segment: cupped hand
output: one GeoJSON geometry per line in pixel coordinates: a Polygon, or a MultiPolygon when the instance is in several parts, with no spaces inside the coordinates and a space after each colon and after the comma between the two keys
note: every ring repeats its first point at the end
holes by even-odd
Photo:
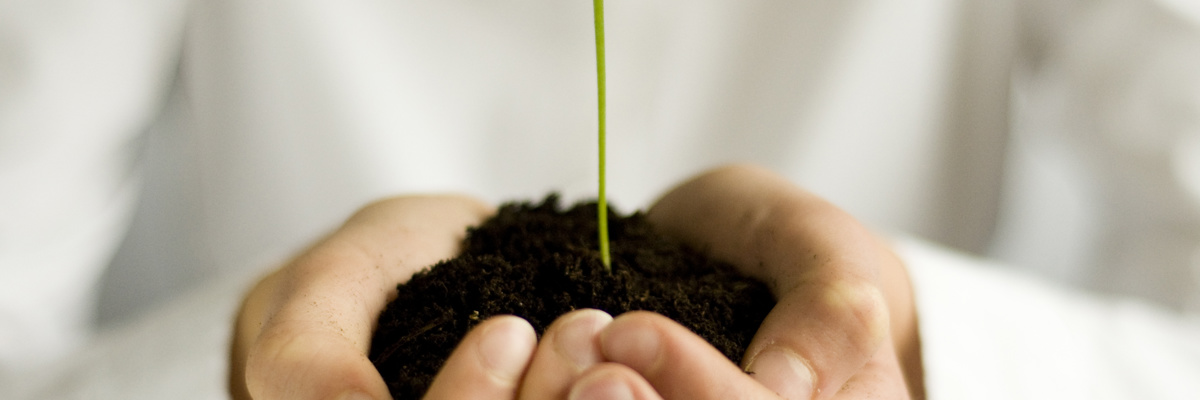
{"type": "MultiPolygon", "coordinates": [[[[476,200],[459,196],[423,196],[387,199],[366,206],[349,219],[344,225],[280,269],[260,281],[246,297],[236,322],[230,366],[230,391],[236,399],[334,399],[347,398],[390,399],[385,383],[366,356],[376,321],[399,282],[407,281],[414,273],[438,261],[456,256],[468,226],[478,224],[493,213],[492,208],[476,200]]],[[[504,333],[512,329],[501,323],[495,332],[504,333]]]]}
{"type": "MultiPolygon", "coordinates": [[[[565,315],[550,326],[533,355],[519,388],[519,399],[622,400],[814,399],[899,399],[924,397],[911,289],[902,264],[888,246],[842,210],[758,167],[728,166],[706,173],[668,192],[647,214],[658,229],[735,264],[742,272],[768,283],[778,301],[750,344],[743,366],[735,366],[704,340],[676,322],[653,312],[630,312],[613,319],[600,311],[582,310],[565,315]]],[[[472,398],[461,392],[445,398],[472,398]]],[[[469,354],[470,343],[455,352],[469,354]]],[[[457,368],[449,361],[446,370],[457,368]]]]}
{"type": "MultiPolygon", "coordinates": [[[[664,233],[680,239],[734,265],[744,273],[768,284],[777,301],[749,346],[742,367],[761,386],[787,399],[923,398],[919,346],[911,290],[904,267],[888,246],[844,211],[759,167],[735,165],[715,169],[683,184],[666,194],[648,211],[648,219],[664,233]]],[[[717,352],[699,350],[706,346],[665,318],[647,315],[632,315],[627,323],[619,319],[608,328],[653,345],[637,351],[618,348],[629,344],[612,333],[602,335],[606,357],[639,371],[666,399],[765,398],[752,395],[755,386],[742,381],[727,360],[722,368],[717,352]],[[706,393],[727,393],[726,397],[702,395],[706,393]]]]}

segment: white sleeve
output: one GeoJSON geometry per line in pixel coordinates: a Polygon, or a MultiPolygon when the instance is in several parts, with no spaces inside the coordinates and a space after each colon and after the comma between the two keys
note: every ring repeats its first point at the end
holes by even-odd
{"type": "Polygon", "coordinates": [[[1200,5],[1195,0],[1022,0],[1020,27],[1022,47],[1018,63],[1012,68],[1012,139],[1006,144],[1003,189],[996,230],[987,255],[1069,284],[1103,292],[1137,296],[1175,308],[1200,311],[1200,276],[1196,256],[1200,247],[1200,117],[1200,5]]]}
{"type": "Polygon", "coordinates": [[[66,1],[0,1],[0,380],[13,371],[34,369],[71,350],[86,337],[95,284],[121,238],[135,200],[137,181],[134,168],[141,132],[159,109],[157,104],[175,70],[184,1],[96,1],[70,0],[66,1]]]}
{"type": "Polygon", "coordinates": [[[234,318],[244,294],[259,278],[257,264],[252,262],[237,270],[205,282],[155,306],[152,310],[115,328],[98,333],[84,348],[43,371],[24,375],[13,396],[6,397],[0,391],[0,398],[31,400],[99,399],[145,400],[165,399],[188,400],[217,400],[230,398],[227,390],[230,341],[234,318]]]}
{"type": "Polygon", "coordinates": [[[1049,285],[1021,275],[1012,268],[963,255],[907,238],[896,245],[912,276],[918,315],[927,395],[931,399],[1200,399],[1200,323],[1193,317],[1173,314],[1132,299],[1101,298],[1049,285]]]}

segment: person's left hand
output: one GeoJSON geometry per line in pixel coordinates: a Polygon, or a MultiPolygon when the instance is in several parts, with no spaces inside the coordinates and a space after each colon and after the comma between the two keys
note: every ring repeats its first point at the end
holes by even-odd
{"type": "Polygon", "coordinates": [[[619,317],[599,335],[604,358],[631,367],[667,399],[717,399],[736,398],[839,399],[923,397],[923,381],[915,315],[910,284],[902,262],[885,243],[841,209],[762,168],[735,164],[707,172],[666,193],[646,215],[656,228],[733,265],[743,273],[766,283],[778,301],[753,338],[742,363],[747,375],[694,334],[664,317],[647,313],[631,313],[619,317]]]}
{"type": "Polygon", "coordinates": [[[842,210],[762,169],[746,166],[729,166],[706,173],[668,192],[647,214],[657,228],[736,265],[742,272],[768,283],[778,301],[750,344],[743,366],[739,367],[694,333],[664,316],[648,312],[629,312],[609,322],[607,315],[594,311],[577,311],[556,321],[538,346],[521,386],[520,399],[656,399],[681,400],[756,399],[896,399],[924,397],[914,311],[905,268],[888,246],[842,210]]]}

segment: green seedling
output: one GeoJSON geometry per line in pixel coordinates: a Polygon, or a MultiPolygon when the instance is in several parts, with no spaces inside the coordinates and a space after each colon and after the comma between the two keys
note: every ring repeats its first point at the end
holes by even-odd
{"type": "Polygon", "coordinates": [[[599,184],[598,195],[598,215],[599,243],[602,262],[607,272],[611,273],[611,265],[607,221],[606,180],[606,89],[603,0],[593,0],[596,49],[598,100],[599,184]]]}

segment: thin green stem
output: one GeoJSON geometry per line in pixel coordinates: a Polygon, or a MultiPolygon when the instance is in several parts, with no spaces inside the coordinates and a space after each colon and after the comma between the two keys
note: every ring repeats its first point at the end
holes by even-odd
{"type": "Polygon", "coordinates": [[[599,139],[599,172],[598,215],[599,239],[601,258],[607,272],[611,272],[611,266],[607,220],[606,181],[606,85],[603,4],[603,0],[593,0],[594,12],[597,68],[599,139]]]}

